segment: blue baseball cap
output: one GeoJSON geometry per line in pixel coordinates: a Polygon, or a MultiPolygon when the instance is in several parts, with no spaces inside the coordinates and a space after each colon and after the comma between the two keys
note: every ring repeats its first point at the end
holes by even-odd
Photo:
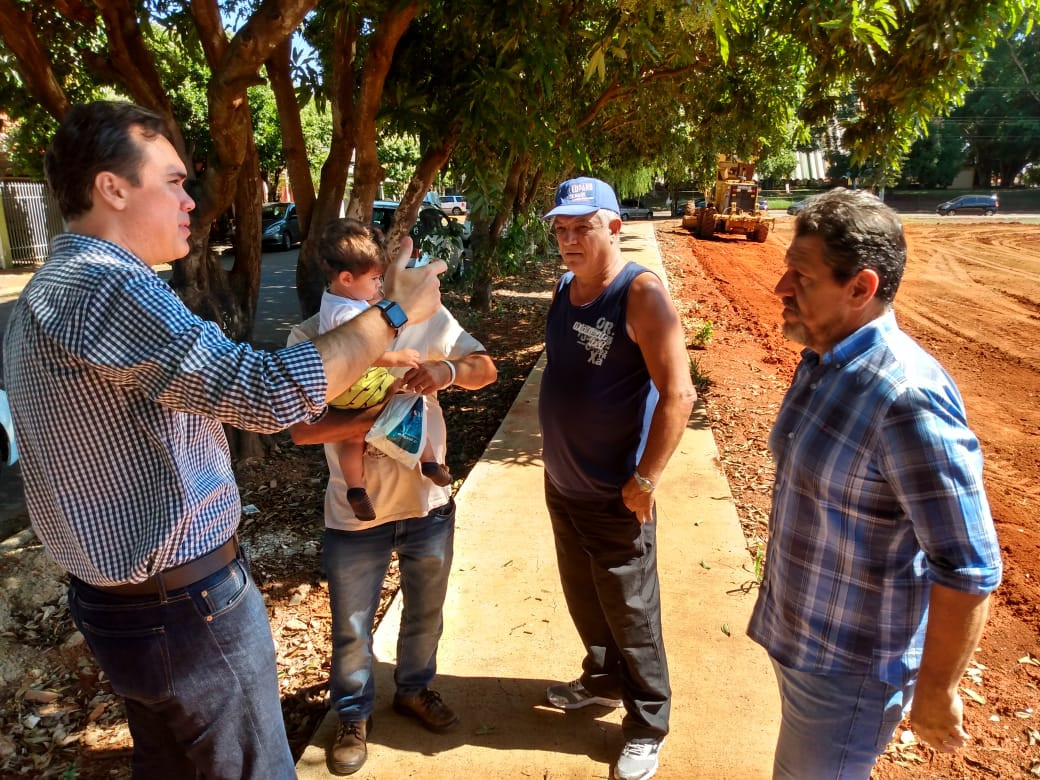
{"type": "Polygon", "coordinates": [[[598,179],[587,177],[580,177],[563,182],[557,190],[554,208],[544,215],[544,219],[559,216],[584,216],[595,212],[601,208],[620,214],[620,208],[616,195],[610,185],[598,179]]]}

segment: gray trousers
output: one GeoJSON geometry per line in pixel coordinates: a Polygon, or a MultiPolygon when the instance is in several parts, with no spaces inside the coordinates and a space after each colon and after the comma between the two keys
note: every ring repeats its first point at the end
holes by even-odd
{"type": "Polygon", "coordinates": [[[586,650],[581,681],[586,689],[597,696],[622,699],[627,712],[621,725],[626,739],[653,737],[660,738],[667,734],[671,694],[661,626],[660,592],[657,568],[656,521],[642,526],[620,498],[588,501],[565,498],[546,478],[545,484],[546,504],[551,519],[563,592],[576,629],[586,650]]]}

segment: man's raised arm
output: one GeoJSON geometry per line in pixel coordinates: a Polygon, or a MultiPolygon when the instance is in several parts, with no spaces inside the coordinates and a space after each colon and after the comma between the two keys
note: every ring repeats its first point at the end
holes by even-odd
{"type": "MultiPolygon", "coordinates": [[[[314,343],[321,357],[327,378],[326,400],[331,400],[349,388],[386,349],[397,332],[391,317],[379,308],[373,307],[348,322],[316,338],[314,343]]],[[[403,310],[408,322],[420,322],[432,316],[440,307],[439,274],[446,270],[446,264],[440,259],[420,268],[405,268],[411,254],[412,246],[411,238],[405,237],[398,257],[388,269],[384,290],[387,298],[393,301],[403,310]]]]}

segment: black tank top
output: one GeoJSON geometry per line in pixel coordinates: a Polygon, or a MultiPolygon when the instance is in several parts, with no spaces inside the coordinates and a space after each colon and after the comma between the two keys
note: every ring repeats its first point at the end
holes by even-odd
{"type": "Polygon", "coordinates": [[[634,470],[645,442],[650,420],[658,397],[638,346],[626,335],[626,301],[632,281],[647,269],[630,261],[595,300],[581,306],[572,305],[569,292],[573,274],[563,275],[547,317],[546,336],[547,361],[541,383],[539,401],[539,417],[543,439],[543,458],[547,477],[563,495],[578,499],[615,497],[634,470]]]}

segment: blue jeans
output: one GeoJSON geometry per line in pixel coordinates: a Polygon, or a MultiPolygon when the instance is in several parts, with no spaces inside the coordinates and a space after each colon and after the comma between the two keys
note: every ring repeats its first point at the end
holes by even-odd
{"type": "Polygon", "coordinates": [[[122,596],[96,589],[73,578],[68,592],[71,615],[116,693],[125,699],[129,727],[134,742],[133,773],[134,778],[225,778],[229,780],[295,778],[295,769],[283,722],[273,640],[263,600],[250,575],[246,561],[241,557],[189,587],[160,595],[122,596]]]}
{"type": "Polygon", "coordinates": [[[622,699],[627,711],[621,727],[626,738],[660,738],[668,734],[671,693],[662,631],[655,522],[641,525],[620,498],[578,501],[564,497],[546,478],[545,484],[546,502],[553,529],[562,588],[570,614],[586,651],[580,683],[596,696],[622,699]]]}
{"type": "Polygon", "coordinates": [[[394,549],[398,553],[403,610],[397,645],[397,663],[394,675],[397,691],[408,696],[429,687],[436,673],[436,655],[443,627],[442,612],[452,560],[455,519],[454,501],[422,517],[386,523],[362,531],[325,530],[323,553],[329,586],[332,622],[332,655],[330,673],[331,704],[343,722],[366,720],[373,712],[375,693],[373,670],[372,631],[384,578],[394,549]]]}
{"type": "Polygon", "coordinates": [[[790,669],[773,660],[781,696],[782,719],[774,761],[773,780],[867,780],[879,756],[890,741],[912,698],[914,683],[902,688],[889,685],[864,675],[832,674],[813,674],[790,669]]]}

